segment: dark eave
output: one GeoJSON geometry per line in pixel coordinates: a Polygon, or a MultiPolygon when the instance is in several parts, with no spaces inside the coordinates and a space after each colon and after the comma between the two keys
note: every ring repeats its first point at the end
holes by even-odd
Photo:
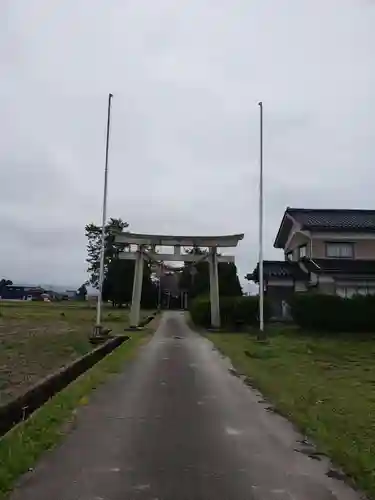
{"type": "Polygon", "coordinates": [[[274,243],[274,247],[284,249],[285,245],[294,222],[291,216],[288,212],[288,208],[287,208],[284,214],[277,234],[274,243]]]}
{"type": "MultiPolygon", "coordinates": [[[[283,261],[264,261],[263,265],[263,269],[264,275],[265,280],[274,279],[285,279],[300,280],[304,280],[308,278],[308,274],[303,271],[297,262],[283,261]]],[[[250,281],[258,282],[259,270],[259,263],[252,273],[245,276],[246,279],[250,281]]]]}

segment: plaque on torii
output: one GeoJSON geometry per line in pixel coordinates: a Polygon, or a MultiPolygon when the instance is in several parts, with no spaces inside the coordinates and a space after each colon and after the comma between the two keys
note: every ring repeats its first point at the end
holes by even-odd
{"type": "Polygon", "coordinates": [[[211,324],[213,328],[220,328],[219,286],[218,273],[218,262],[234,262],[234,256],[224,256],[217,253],[218,248],[225,248],[236,247],[239,241],[243,239],[244,234],[240,234],[220,236],[176,236],[141,234],[126,232],[122,232],[115,235],[115,241],[119,243],[136,246],[136,251],[124,251],[119,254],[119,259],[126,259],[135,260],[135,265],[130,321],[131,328],[139,327],[144,260],[155,262],[162,262],[177,261],[190,262],[194,265],[204,260],[208,261],[209,265],[211,316],[211,324]],[[188,248],[205,247],[209,252],[202,255],[181,253],[181,247],[188,248]],[[159,247],[173,247],[173,253],[157,253],[156,248],[159,247]]]}

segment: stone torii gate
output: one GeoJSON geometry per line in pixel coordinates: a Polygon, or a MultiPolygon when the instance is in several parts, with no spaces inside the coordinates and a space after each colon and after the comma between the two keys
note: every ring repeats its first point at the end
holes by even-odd
{"type": "Polygon", "coordinates": [[[215,328],[220,328],[219,288],[218,277],[218,262],[234,262],[234,256],[222,256],[217,253],[217,248],[223,248],[236,247],[239,241],[243,239],[244,234],[240,234],[221,236],[175,236],[140,234],[127,232],[123,232],[115,235],[115,242],[136,246],[136,251],[124,251],[120,253],[119,258],[124,259],[135,260],[135,266],[131,309],[130,316],[130,328],[136,328],[139,326],[140,314],[140,307],[142,288],[144,260],[155,262],[166,261],[176,261],[191,262],[193,265],[204,260],[208,260],[209,266],[210,290],[211,316],[211,326],[215,328]],[[209,249],[208,253],[203,255],[185,254],[181,254],[181,247],[187,248],[202,247],[209,249]],[[157,253],[156,246],[167,247],[173,247],[173,253],[157,253]]]}

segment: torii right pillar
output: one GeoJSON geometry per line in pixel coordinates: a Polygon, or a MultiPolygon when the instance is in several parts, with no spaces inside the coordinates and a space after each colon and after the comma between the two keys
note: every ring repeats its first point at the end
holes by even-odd
{"type": "Polygon", "coordinates": [[[221,324],[220,314],[219,291],[218,268],[218,262],[217,251],[216,247],[211,247],[209,254],[209,267],[210,289],[211,318],[211,326],[214,328],[220,328],[221,324]]]}
{"type": "Polygon", "coordinates": [[[144,261],[143,257],[142,246],[139,246],[136,253],[135,262],[134,277],[133,284],[132,301],[130,315],[130,328],[136,328],[139,326],[140,314],[140,307],[142,291],[144,261]]]}

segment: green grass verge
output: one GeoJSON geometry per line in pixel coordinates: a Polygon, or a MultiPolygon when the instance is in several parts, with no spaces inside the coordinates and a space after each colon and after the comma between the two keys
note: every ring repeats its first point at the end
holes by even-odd
{"type": "Polygon", "coordinates": [[[0,440],[0,499],[4,499],[12,488],[16,480],[24,473],[33,467],[42,453],[56,445],[66,432],[66,424],[72,421],[75,409],[81,405],[86,404],[91,391],[102,383],[106,381],[111,374],[121,371],[125,361],[133,357],[140,344],[147,340],[147,331],[138,333],[111,353],[50,400],[23,423],[15,427],[0,440]]]}
{"type": "Polygon", "coordinates": [[[324,452],[352,478],[357,485],[375,498],[375,371],[374,367],[375,351],[375,339],[351,335],[339,335],[335,338],[281,331],[271,336],[267,345],[256,341],[255,335],[243,334],[208,334],[208,338],[225,354],[231,359],[234,366],[242,373],[250,377],[257,388],[272,401],[281,413],[297,424],[300,429],[314,440],[320,451],[324,452]]]}

